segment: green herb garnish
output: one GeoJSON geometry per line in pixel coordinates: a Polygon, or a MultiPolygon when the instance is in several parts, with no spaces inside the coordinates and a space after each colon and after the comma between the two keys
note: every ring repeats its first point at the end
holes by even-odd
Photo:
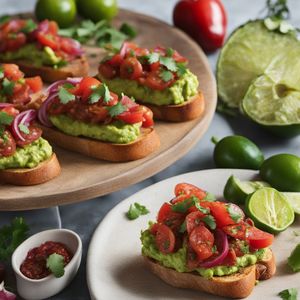
{"type": "Polygon", "coordinates": [[[175,60],[173,58],[169,57],[160,56],[160,59],[159,60],[162,65],[166,67],[169,71],[176,72],[177,70],[177,66],[175,60]]]}
{"type": "Polygon", "coordinates": [[[146,58],[149,64],[152,64],[157,62],[160,60],[160,56],[159,53],[153,52],[151,53],[147,55],[146,54],[146,58]]]}
{"type": "Polygon", "coordinates": [[[4,77],[4,70],[2,66],[0,66],[0,79],[3,79],[4,77]]]}
{"type": "Polygon", "coordinates": [[[25,24],[25,25],[22,29],[21,31],[24,33],[26,33],[26,34],[31,32],[35,30],[37,28],[37,24],[31,19],[28,19],[25,24]]]}
{"type": "Polygon", "coordinates": [[[167,82],[173,79],[174,78],[173,73],[167,70],[162,70],[164,71],[161,71],[159,75],[161,79],[165,82],[167,82]]]}
{"type": "Polygon", "coordinates": [[[30,131],[27,125],[20,123],[18,126],[21,131],[26,134],[29,134],[30,132],[30,131]]]}
{"type": "Polygon", "coordinates": [[[216,200],[216,196],[214,194],[207,192],[206,191],[206,196],[201,200],[206,201],[212,202],[216,200]]]}
{"type": "Polygon", "coordinates": [[[231,218],[231,219],[237,223],[243,218],[243,215],[237,211],[235,210],[233,206],[229,204],[230,205],[226,205],[226,209],[229,214],[231,218]]]}
{"type": "Polygon", "coordinates": [[[65,84],[59,88],[58,96],[62,104],[66,104],[70,102],[75,100],[75,96],[66,89],[73,88],[73,85],[71,84],[65,84]]]}
{"type": "Polygon", "coordinates": [[[98,102],[100,98],[102,98],[104,103],[108,103],[110,100],[110,92],[106,84],[103,84],[96,87],[92,88],[92,92],[93,91],[89,98],[89,103],[92,104],[98,102]]]}
{"type": "Polygon", "coordinates": [[[14,117],[10,115],[3,111],[0,111],[0,125],[11,125],[12,121],[13,121],[14,117]]]}
{"type": "Polygon", "coordinates": [[[296,288],[289,288],[291,289],[287,289],[282,291],[278,294],[281,298],[281,299],[286,300],[297,300],[297,296],[298,292],[296,288]]]}
{"type": "Polygon", "coordinates": [[[123,105],[121,104],[123,103],[119,102],[115,105],[110,107],[106,107],[106,108],[108,111],[110,116],[113,117],[114,117],[122,113],[128,109],[123,105]]]}
{"type": "Polygon", "coordinates": [[[206,215],[208,216],[204,216],[202,219],[203,223],[204,221],[205,223],[211,230],[215,230],[216,228],[216,223],[215,218],[211,215],[206,215]]]}
{"type": "Polygon", "coordinates": [[[46,263],[47,268],[51,271],[56,278],[62,277],[64,274],[64,258],[62,255],[55,253],[53,253],[47,258],[46,263]]]}
{"type": "Polygon", "coordinates": [[[1,227],[0,230],[0,261],[9,261],[11,256],[13,252],[27,237],[28,231],[29,229],[25,222],[23,218],[16,218],[14,219],[13,219],[10,225],[1,227]]]}
{"type": "Polygon", "coordinates": [[[139,216],[148,214],[149,212],[149,211],[145,206],[141,205],[138,203],[133,203],[135,204],[131,204],[127,213],[126,214],[126,215],[129,220],[133,220],[138,218],[139,216]]]}
{"type": "Polygon", "coordinates": [[[132,39],[136,37],[137,35],[137,31],[132,27],[134,26],[132,26],[127,23],[123,23],[120,28],[120,31],[128,36],[128,37],[132,39]]]}
{"type": "Polygon", "coordinates": [[[5,95],[11,96],[13,94],[15,83],[12,81],[10,81],[6,78],[4,78],[2,82],[2,87],[3,87],[2,91],[4,94],[5,95]]]}

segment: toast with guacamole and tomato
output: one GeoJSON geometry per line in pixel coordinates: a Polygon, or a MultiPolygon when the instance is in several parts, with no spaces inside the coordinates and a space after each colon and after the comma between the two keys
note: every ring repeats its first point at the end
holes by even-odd
{"type": "Polygon", "coordinates": [[[20,113],[11,103],[0,103],[0,182],[16,185],[34,185],[46,182],[54,178],[60,174],[60,166],[55,154],[53,153],[52,148],[48,142],[41,137],[42,130],[35,125],[36,111],[32,109],[24,111],[20,113]]]}
{"type": "Polygon", "coordinates": [[[43,85],[43,83],[39,75],[31,78],[24,78],[24,74],[20,71],[18,66],[14,64],[0,64],[0,103],[9,103],[14,104],[14,107],[20,110],[26,110],[30,108],[36,108],[40,105],[42,100],[40,96],[43,85]]]}
{"type": "Polygon", "coordinates": [[[263,280],[268,279],[274,275],[276,268],[273,254],[269,247],[273,243],[274,236],[255,227],[251,219],[246,219],[242,210],[235,204],[216,201],[205,191],[193,185],[185,183],[180,183],[175,186],[175,197],[169,202],[164,203],[159,210],[156,222],[149,224],[149,228],[141,233],[142,253],[147,265],[153,273],[167,283],[175,287],[193,289],[228,298],[245,298],[252,292],[257,280],[263,280]]]}
{"type": "Polygon", "coordinates": [[[187,59],[182,56],[176,51],[170,48],[157,47],[153,50],[139,47],[133,43],[125,42],[118,53],[104,58],[100,64],[98,78],[106,84],[114,92],[118,94],[124,93],[140,102],[150,108],[154,114],[154,118],[161,120],[175,122],[179,122],[191,120],[199,117],[204,113],[205,103],[203,96],[198,87],[199,85],[197,77],[187,67],[187,59]]]}
{"type": "Polygon", "coordinates": [[[150,109],[144,106],[138,104],[132,99],[122,94],[121,97],[109,91],[108,87],[95,78],[89,77],[83,78],[70,78],[64,81],[59,81],[49,86],[47,93],[47,98],[43,103],[38,113],[40,123],[43,125],[44,136],[49,140],[66,149],[78,152],[96,158],[109,161],[130,161],[142,158],[150,154],[159,148],[160,144],[159,138],[153,127],[153,115],[150,109]]]}
{"type": "Polygon", "coordinates": [[[58,35],[58,26],[56,22],[47,20],[37,23],[30,19],[25,19],[9,18],[0,23],[0,62],[12,63],[16,63],[27,76],[35,76],[40,75],[45,82],[52,82],[72,76],[86,76],[88,73],[88,65],[87,60],[81,47],[80,43],[70,38],[62,37],[58,35]]]}

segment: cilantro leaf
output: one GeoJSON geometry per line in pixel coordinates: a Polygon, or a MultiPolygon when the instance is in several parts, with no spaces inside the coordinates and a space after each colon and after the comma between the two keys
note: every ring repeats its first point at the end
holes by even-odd
{"type": "Polygon", "coordinates": [[[243,216],[239,210],[235,205],[227,204],[226,205],[226,209],[229,214],[231,218],[231,219],[237,223],[243,218],[243,216]]]}
{"type": "Polygon", "coordinates": [[[204,216],[202,219],[202,221],[206,223],[206,224],[211,230],[215,230],[216,228],[216,223],[215,218],[211,215],[206,215],[208,216],[204,216]]]}
{"type": "Polygon", "coordinates": [[[50,269],[50,270],[56,278],[62,277],[64,274],[64,258],[62,255],[55,253],[53,253],[47,258],[46,263],[47,268],[50,269]]]}
{"type": "Polygon", "coordinates": [[[178,63],[176,64],[177,68],[177,73],[178,77],[180,77],[184,75],[187,71],[187,68],[185,63],[178,63]]]}
{"type": "Polygon", "coordinates": [[[16,218],[12,220],[11,225],[1,227],[0,230],[0,261],[9,261],[12,254],[15,249],[27,238],[27,234],[29,229],[25,222],[23,218],[16,218]]]}
{"type": "Polygon", "coordinates": [[[103,102],[106,103],[108,103],[110,100],[110,92],[106,84],[102,84],[102,85],[92,88],[93,91],[89,98],[89,103],[92,104],[98,102],[100,98],[103,98],[103,102]]]}
{"type": "Polygon", "coordinates": [[[169,71],[176,72],[177,70],[177,66],[173,58],[169,57],[166,57],[160,56],[160,59],[159,60],[162,65],[166,67],[169,71]]]}
{"type": "Polygon", "coordinates": [[[28,19],[25,24],[25,25],[22,29],[21,31],[24,33],[29,33],[33,31],[37,28],[37,24],[31,19],[28,19]]]}
{"type": "Polygon", "coordinates": [[[281,299],[288,300],[297,300],[297,296],[298,292],[296,288],[289,288],[291,289],[287,289],[282,291],[278,294],[281,298],[281,299]]]}
{"type": "Polygon", "coordinates": [[[166,50],[166,54],[168,57],[172,57],[174,53],[174,49],[170,48],[167,48],[166,50]]]}
{"type": "Polygon", "coordinates": [[[6,78],[4,78],[3,82],[2,80],[2,85],[3,89],[2,90],[5,95],[11,96],[13,93],[14,88],[15,84],[13,81],[10,81],[6,78]]]}
{"type": "Polygon", "coordinates": [[[160,72],[159,77],[165,82],[167,82],[173,79],[174,77],[173,78],[173,73],[167,70],[162,70],[164,71],[160,72]]]}
{"type": "Polygon", "coordinates": [[[30,132],[28,126],[24,124],[20,123],[18,126],[21,131],[26,134],[29,134],[30,132]]]}
{"type": "Polygon", "coordinates": [[[65,84],[59,88],[58,96],[62,104],[66,104],[70,102],[75,100],[75,95],[72,94],[66,89],[74,86],[70,84],[65,84]]]}
{"type": "Polygon", "coordinates": [[[145,206],[141,205],[138,203],[133,203],[135,204],[131,204],[127,213],[126,214],[126,215],[129,220],[133,220],[138,218],[139,216],[148,214],[149,212],[149,211],[145,206]]]}
{"type": "Polygon", "coordinates": [[[206,201],[212,202],[216,200],[216,196],[214,194],[207,192],[206,191],[206,196],[202,199],[206,201]]]}
{"type": "Polygon", "coordinates": [[[209,214],[210,212],[211,211],[207,208],[202,207],[198,201],[195,201],[194,203],[196,208],[201,212],[205,214],[209,214]]]}
{"type": "Polygon", "coordinates": [[[7,15],[4,15],[0,17],[0,25],[1,25],[7,22],[11,19],[11,16],[7,15]]]}
{"type": "Polygon", "coordinates": [[[11,125],[12,121],[13,121],[14,117],[10,115],[3,111],[0,111],[0,125],[11,125]]]}
{"type": "Polygon", "coordinates": [[[172,211],[183,213],[186,213],[190,207],[194,206],[200,211],[205,214],[207,214],[210,212],[209,209],[207,209],[201,206],[201,205],[198,198],[194,196],[191,197],[183,201],[176,203],[171,207],[172,211]]]}
{"type": "Polygon", "coordinates": [[[121,102],[119,102],[115,105],[110,107],[106,107],[106,108],[108,111],[110,116],[113,117],[114,117],[122,113],[128,109],[124,106],[123,106],[121,102]]]}
{"type": "Polygon", "coordinates": [[[181,225],[179,231],[181,233],[187,232],[186,231],[187,229],[186,222],[185,220],[181,225]]]}
{"type": "Polygon", "coordinates": [[[153,52],[151,53],[147,55],[146,54],[146,58],[149,64],[152,64],[157,62],[160,60],[160,56],[159,53],[153,52]]]}
{"type": "Polygon", "coordinates": [[[120,28],[120,31],[125,34],[130,38],[131,38],[131,39],[136,37],[137,36],[137,32],[132,26],[127,23],[123,23],[120,28]]]}
{"type": "Polygon", "coordinates": [[[4,70],[2,66],[0,68],[0,79],[3,79],[4,77],[4,70]]]}

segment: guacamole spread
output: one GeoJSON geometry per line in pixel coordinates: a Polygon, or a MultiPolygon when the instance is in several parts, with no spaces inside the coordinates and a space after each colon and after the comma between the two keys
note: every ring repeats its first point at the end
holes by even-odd
{"type": "Polygon", "coordinates": [[[199,83],[197,77],[191,71],[187,70],[187,72],[183,75],[171,86],[163,90],[153,90],[146,86],[140,84],[135,80],[130,80],[118,78],[113,79],[109,80],[105,78],[99,74],[100,80],[108,85],[109,89],[119,95],[123,93],[132,97],[142,102],[147,103],[158,105],[177,105],[183,103],[193,96],[197,94],[198,88],[199,83]]]}
{"type": "Polygon", "coordinates": [[[44,65],[51,66],[58,66],[63,62],[61,58],[56,56],[56,55],[53,50],[49,47],[45,47],[41,50],[37,48],[34,44],[28,44],[15,51],[10,51],[3,53],[0,54],[0,59],[1,59],[5,61],[17,60],[21,60],[30,61],[34,66],[39,67],[44,65]]]}
{"type": "Polygon", "coordinates": [[[114,123],[104,125],[96,124],[89,123],[89,124],[73,119],[65,115],[58,115],[54,116],[49,117],[54,126],[63,132],[69,135],[76,136],[83,136],[107,142],[122,144],[127,144],[132,142],[136,140],[140,135],[141,123],[131,124],[126,124],[120,121],[112,122],[114,123]]]}
{"type": "Polygon", "coordinates": [[[39,139],[26,146],[23,148],[18,147],[14,155],[6,157],[0,157],[0,169],[19,168],[34,168],[40,163],[48,159],[52,154],[52,148],[48,142],[42,138],[39,139]]]}
{"type": "MultiPolygon", "coordinates": [[[[184,246],[175,253],[168,254],[164,254],[160,252],[157,248],[155,244],[154,237],[149,230],[146,230],[141,233],[142,249],[142,253],[143,255],[154,259],[164,266],[170,268],[174,269],[179,272],[192,272],[186,268],[186,258],[187,250],[184,246]]],[[[249,266],[255,264],[259,260],[263,258],[265,251],[263,248],[253,253],[248,253],[241,257],[237,257],[237,261],[236,265],[232,266],[217,266],[210,268],[198,268],[192,271],[198,272],[202,276],[208,278],[215,276],[223,276],[232,274],[237,272],[241,268],[249,266]]]]}

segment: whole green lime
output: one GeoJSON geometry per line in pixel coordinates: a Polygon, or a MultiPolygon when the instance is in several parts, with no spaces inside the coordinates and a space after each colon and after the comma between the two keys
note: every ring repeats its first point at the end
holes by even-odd
{"type": "Polygon", "coordinates": [[[38,20],[41,21],[45,19],[52,20],[56,21],[60,27],[67,27],[73,24],[76,18],[77,10],[75,0],[38,0],[35,7],[35,14],[38,20]]]}
{"type": "Polygon", "coordinates": [[[260,174],[261,178],[271,184],[271,186],[281,191],[288,192],[300,192],[300,157],[290,154],[279,154],[271,157],[264,161],[262,165],[260,170],[260,174]]]}
{"type": "Polygon", "coordinates": [[[261,151],[253,142],[246,138],[242,136],[235,135],[225,137],[217,142],[214,137],[212,140],[216,144],[213,155],[216,166],[220,168],[231,168],[248,169],[252,169],[256,170],[260,168],[261,165],[264,160],[264,157],[261,151]]]}
{"type": "Polygon", "coordinates": [[[90,19],[95,22],[97,22],[103,19],[110,20],[115,16],[118,12],[117,0],[76,0],[77,4],[79,13],[82,17],[90,19]]]}

